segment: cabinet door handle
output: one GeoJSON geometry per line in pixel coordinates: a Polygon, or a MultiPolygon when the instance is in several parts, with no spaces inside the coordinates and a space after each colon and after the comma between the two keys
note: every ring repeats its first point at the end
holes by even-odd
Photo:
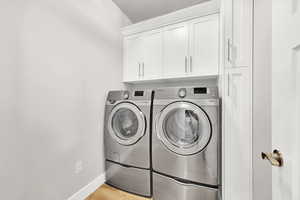
{"type": "Polygon", "coordinates": [[[193,70],[193,59],[191,55],[190,57],[190,71],[192,74],[193,70]]]}
{"type": "Polygon", "coordinates": [[[228,38],[227,41],[227,60],[230,64],[231,62],[231,55],[232,57],[231,53],[232,55],[231,51],[232,47],[231,46],[231,39],[228,38]]]}
{"type": "Polygon", "coordinates": [[[139,66],[138,71],[138,77],[141,77],[141,65],[142,64],[138,63],[139,66]]]}
{"type": "Polygon", "coordinates": [[[145,73],[144,75],[144,67],[145,65],[143,61],[142,66],[142,75],[144,78],[145,73]]]}
{"type": "Polygon", "coordinates": [[[230,94],[230,75],[228,72],[227,79],[228,79],[227,82],[227,95],[229,98],[230,94]]]}
{"type": "Polygon", "coordinates": [[[187,61],[188,63],[188,59],[186,55],[185,58],[185,73],[187,73],[187,66],[188,68],[187,64],[188,65],[187,61]]]}

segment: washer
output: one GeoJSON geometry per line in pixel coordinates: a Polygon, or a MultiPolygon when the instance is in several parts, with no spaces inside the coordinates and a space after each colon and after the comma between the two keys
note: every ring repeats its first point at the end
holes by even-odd
{"type": "Polygon", "coordinates": [[[106,163],[106,179],[108,184],[125,191],[147,197],[151,197],[150,160],[150,115],[152,92],[151,90],[137,90],[133,91],[113,91],[109,92],[106,103],[105,116],[104,139],[106,163]]]}
{"type": "Polygon", "coordinates": [[[155,200],[197,200],[201,199],[210,200],[216,200],[220,198],[221,168],[221,156],[220,113],[220,101],[218,95],[218,89],[215,87],[192,87],[188,88],[168,88],[156,90],[153,105],[153,115],[154,119],[152,141],[153,177],[153,196],[155,200]]]}

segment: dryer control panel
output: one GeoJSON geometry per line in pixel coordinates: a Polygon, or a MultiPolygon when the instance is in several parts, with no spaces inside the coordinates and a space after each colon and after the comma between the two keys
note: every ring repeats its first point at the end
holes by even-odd
{"type": "Polygon", "coordinates": [[[218,91],[216,87],[194,87],[190,88],[179,88],[177,91],[179,92],[177,93],[179,98],[213,98],[218,97],[218,91]]]}
{"type": "Polygon", "coordinates": [[[163,88],[155,90],[155,98],[158,99],[207,99],[214,98],[212,99],[219,98],[218,93],[218,88],[216,87],[205,87],[201,86],[197,87],[181,87],[167,88],[163,88]]]}
{"type": "Polygon", "coordinates": [[[149,102],[151,101],[152,91],[153,90],[121,90],[117,91],[110,91],[108,94],[107,99],[107,103],[110,104],[115,104],[120,102],[121,101],[142,101],[149,102]]]}

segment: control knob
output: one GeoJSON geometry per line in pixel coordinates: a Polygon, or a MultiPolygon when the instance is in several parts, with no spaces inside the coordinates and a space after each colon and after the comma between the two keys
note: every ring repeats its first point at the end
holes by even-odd
{"type": "Polygon", "coordinates": [[[123,97],[125,100],[129,99],[129,93],[128,92],[124,92],[123,97]]]}
{"type": "Polygon", "coordinates": [[[185,88],[181,88],[180,90],[179,88],[178,95],[181,99],[182,98],[186,97],[187,92],[185,88]]]}

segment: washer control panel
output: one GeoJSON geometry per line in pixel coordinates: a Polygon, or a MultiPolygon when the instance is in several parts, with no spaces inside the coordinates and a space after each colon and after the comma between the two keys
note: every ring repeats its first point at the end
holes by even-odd
{"type": "Polygon", "coordinates": [[[106,102],[110,105],[118,103],[121,101],[131,101],[135,103],[137,102],[135,101],[143,101],[150,102],[151,100],[152,95],[153,91],[150,89],[142,89],[140,90],[117,90],[109,91],[106,102]]]}

